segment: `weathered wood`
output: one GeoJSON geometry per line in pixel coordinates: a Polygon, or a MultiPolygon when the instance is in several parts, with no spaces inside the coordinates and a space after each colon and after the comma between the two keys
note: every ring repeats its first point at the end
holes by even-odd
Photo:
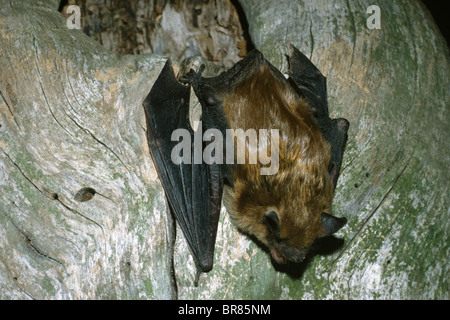
{"type": "Polygon", "coordinates": [[[333,117],[344,117],[350,120],[349,139],[342,171],[334,202],[334,214],[347,217],[350,223],[337,234],[345,240],[344,246],[335,252],[317,256],[306,265],[296,270],[274,270],[268,257],[255,244],[240,236],[230,225],[226,216],[219,232],[215,269],[205,279],[200,291],[191,287],[188,281],[178,287],[182,297],[306,299],[376,299],[448,299],[449,263],[449,162],[448,143],[450,136],[449,127],[449,51],[430,16],[419,1],[382,2],[379,6],[381,10],[381,29],[368,29],[366,22],[370,15],[366,13],[371,1],[279,1],[274,5],[255,0],[242,0],[241,4],[246,13],[253,42],[271,62],[286,71],[286,41],[290,41],[309,56],[327,78],[330,110],[333,117]]]}
{"type": "Polygon", "coordinates": [[[164,63],[164,59],[152,55],[132,56],[119,56],[105,49],[78,30],[68,30],[65,19],[57,11],[58,4],[42,3],[38,5],[33,1],[1,1],[0,44],[1,51],[0,82],[0,299],[27,299],[170,298],[174,297],[171,273],[171,243],[164,197],[148,153],[142,99],[147,94],[164,63]],[[89,200],[89,192],[78,192],[88,187],[96,191],[89,200]]]}
{"type": "Polygon", "coordinates": [[[202,56],[223,66],[230,67],[239,60],[239,55],[245,55],[245,42],[243,38],[243,33],[236,10],[229,0],[211,1],[203,1],[135,0],[129,1],[93,0],[84,0],[78,1],[70,0],[67,4],[75,4],[81,7],[81,24],[84,32],[99,42],[106,48],[121,54],[135,54],[152,53],[162,55],[169,55],[175,60],[180,61],[191,56],[202,56]]]}
{"type": "Polygon", "coordinates": [[[333,117],[345,117],[351,121],[348,144],[334,204],[334,214],[347,217],[350,223],[337,234],[346,241],[338,250],[321,254],[296,270],[275,269],[266,252],[232,226],[224,209],[219,226],[214,270],[201,276],[199,287],[193,287],[194,265],[182,235],[178,231],[174,247],[173,222],[168,215],[165,200],[148,152],[142,103],[166,59],[151,55],[115,55],[78,30],[69,30],[57,9],[59,1],[0,1],[0,299],[29,299],[176,298],[292,299],[323,298],[448,298],[449,260],[449,172],[449,51],[431,18],[418,1],[381,2],[381,30],[366,27],[368,1],[278,1],[274,4],[255,0],[240,1],[249,21],[251,39],[273,64],[286,71],[285,40],[290,41],[309,56],[327,77],[330,110],[333,117]]]}

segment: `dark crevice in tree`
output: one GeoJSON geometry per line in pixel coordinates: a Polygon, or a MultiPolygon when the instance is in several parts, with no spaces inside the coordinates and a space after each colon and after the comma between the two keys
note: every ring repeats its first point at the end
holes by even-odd
{"type": "Polygon", "coordinates": [[[444,6],[441,2],[438,1],[422,0],[422,2],[430,12],[434,20],[440,31],[444,37],[448,46],[450,42],[450,25],[448,17],[448,10],[443,10],[444,6]]]}
{"type": "Polygon", "coordinates": [[[61,12],[63,11],[64,7],[68,5],[68,0],[61,0],[59,4],[58,11],[61,12]]]}
{"type": "Polygon", "coordinates": [[[246,52],[249,52],[255,48],[255,47],[252,41],[249,31],[249,26],[246,15],[241,5],[238,0],[231,0],[232,5],[234,6],[236,10],[239,17],[239,20],[241,24],[241,27],[243,31],[243,36],[246,43],[246,52]]]}
{"type": "Polygon", "coordinates": [[[75,194],[74,199],[79,202],[84,202],[88,201],[92,199],[96,193],[96,192],[93,188],[87,187],[85,187],[81,189],[75,194]]]}
{"type": "MultiPolygon", "coordinates": [[[[85,34],[98,41],[106,48],[119,54],[137,54],[152,53],[160,55],[170,55],[176,61],[180,62],[186,58],[193,56],[200,56],[221,66],[230,67],[254,48],[249,34],[247,18],[239,2],[234,0],[210,1],[198,1],[194,0],[182,1],[158,0],[147,1],[141,0],[119,1],[80,0],[75,4],[80,7],[81,15],[81,28],[85,34]]],[[[64,12],[64,7],[73,2],[68,0],[60,2],[59,10],[64,12]]]]}

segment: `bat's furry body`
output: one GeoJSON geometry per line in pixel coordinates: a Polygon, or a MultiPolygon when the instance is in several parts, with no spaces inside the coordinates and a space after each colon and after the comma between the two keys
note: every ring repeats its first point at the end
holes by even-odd
{"type": "MultiPolygon", "coordinates": [[[[328,171],[331,151],[330,145],[323,137],[311,115],[307,101],[294,92],[288,82],[275,76],[267,65],[260,69],[255,69],[252,75],[242,81],[234,92],[223,99],[224,110],[230,129],[241,128],[245,130],[252,128],[274,128],[279,130],[279,171],[273,175],[261,175],[260,170],[261,164],[250,164],[236,165],[233,171],[233,188],[228,188],[224,200],[234,222],[241,230],[255,236],[271,249],[272,255],[277,262],[283,262],[285,258],[299,262],[306,252],[305,250],[316,238],[325,234],[321,221],[322,212],[330,212],[333,195],[333,188],[328,171]],[[278,217],[279,230],[271,230],[264,216],[273,211],[278,217]],[[290,246],[292,249],[282,253],[283,248],[290,246]],[[285,239],[284,246],[280,245],[281,239],[285,239]]],[[[259,148],[265,148],[266,144],[259,140],[259,148]]],[[[256,148],[246,152],[260,152],[256,148]]]]}
{"type": "MultiPolygon", "coordinates": [[[[272,175],[261,175],[261,164],[236,164],[230,167],[225,164],[178,166],[173,165],[167,156],[174,144],[170,142],[169,132],[181,126],[193,132],[188,120],[189,106],[189,87],[184,86],[175,79],[169,62],[165,67],[144,103],[146,112],[150,150],[171,206],[185,234],[197,265],[202,271],[211,269],[220,200],[224,182],[231,182],[225,188],[225,203],[235,224],[243,231],[256,237],[270,249],[273,259],[278,263],[303,261],[309,247],[317,238],[332,234],[345,224],[346,218],[336,218],[330,214],[333,193],[342,160],[348,123],[346,119],[330,119],[328,115],[325,79],[311,62],[295,48],[289,45],[291,53],[288,80],[256,50],[229,70],[214,78],[202,78],[200,72],[190,75],[186,81],[191,84],[202,106],[202,118],[204,130],[215,127],[224,133],[225,129],[278,129],[280,141],[277,145],[279,156],[278,172],[272,175]],[[193,179],[196,174],[200,174],[203,179],[193,179]]],[[[260,137],[258,147],[247,145],[247,158],[261,148],[267,148],[273,142],[260,137]]]]}

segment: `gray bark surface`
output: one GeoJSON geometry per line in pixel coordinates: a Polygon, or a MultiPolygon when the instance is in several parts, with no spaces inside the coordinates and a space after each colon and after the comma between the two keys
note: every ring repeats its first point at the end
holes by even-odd
{"type": "Polygon", "coordinates": [[[165,57],[153,55],[117,55],[77,30],[68,30],[65,19],[57,10],[59,1],[0,1],[0,299],[7,299],[307,299],[448,299],[449,263],[449,89],[449,50],[429,14],[418,1],[381,1],[381,30],[366,27],[368,1],[277,1],[276,5],[256,0],[242,0],[253,42],[275,66],[286,72],[286,40],[305,52],[327,78],[329,106],[332,117],[345,117],[351,123],[343,167],[334,201],[333,214],[348,217],[348,225],[336,235],[346,241],[335,251],[321,254],[296,270],[275,269],[267,253],[235,229],[223,208],[217,236],[214,270],[200,277],[199,287],[193,287],[194,265],[183,236],[167,213],[168,208],[148,151],[142,102],[150,90],[165,61],[165,57]]]}

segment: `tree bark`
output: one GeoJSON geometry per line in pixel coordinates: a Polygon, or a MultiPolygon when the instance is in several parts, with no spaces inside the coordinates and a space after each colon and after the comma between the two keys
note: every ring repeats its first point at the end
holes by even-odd
{"type": "Polygon", "coordinates": [[[296,270],[274,268],[268,254],[231,225],[225,208],[222,212],[217,238],[214,269],[200,278],[199,288],[193,287],[194,265],[181,231],[176,232],[148,151],[142,104],[166,59],[152,54],[120,55],[111,52],[78,30],[68,30],[65,20],[57,10],[60,1],[25,0],[0,2],[0,299],[167,299],[174,298],[223,299],[342,299],[423,299],[448,298],[449,142],[449,50],[426,9],[417,1],[381,2],[381,29],[369,29],[367,25],[369,1],[277,1],[276,5],[256,0],[240,1],[247,18],[253,42],[274,65],[286,71],[287,39],[312,59],[327,78],[329,107],[332,117],[345,117],[351,123],[342,171],[334,200],[333,214],[347,217],[350,223],[336,235],[345,240],[343,246],[330,252],[323,252],[296,270]]]}
{"type": "MultiPolygon", "coordinates": [[[[83,31],[111,51],[121,54],[135,54],[152,53],[160,55],[170,55],[174,60],[181,61],[190,56],[202,56],[209,60],[228,68],[235,64],[246,52],[246,44],[243,36],[243,32],[236,9],[229,0],[211,1],[193,0],[189,1],[147,0],[116,1],[112,0],[70,0],[67,5],[74,4],[79,5],[81,9],[81,22],[83,31]]],[[[64,8],[63,14],[67,12],[64,8]]]]}
{"type": "Polygon", "coordinates": [[[151,55],[119,56],[104,48],[78,30],[66,28],[66,21],[57,10],[58,3],[27,1],[2,1],[1,5],[0,132],[0,297],[4,299],[113,299],[124,298],[135,299],[174,298],[175,294],[171,272],[172,265],[171,228],[172,222],[167,219],[165,199],[148,153],[142,102],[163,65],[165,59],[151,55]]]}

